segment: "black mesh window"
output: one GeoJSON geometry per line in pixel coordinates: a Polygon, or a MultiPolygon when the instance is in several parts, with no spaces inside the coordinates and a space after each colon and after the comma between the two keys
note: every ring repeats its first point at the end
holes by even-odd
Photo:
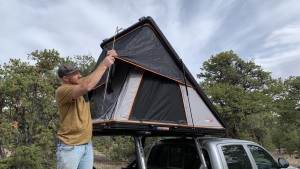
{"type": "Polygon", "coordinates": [[[252,145],[248,145],[248,149],[249,148],[256,163],[258,169],[277,169],[279,168],[277,164],[274,160],[272,156],[267,152],[263,149],[257,146],[252,145]]]}
{"type": "Polygon", "coordinates": [[[229,169],[252,169],[251,163],[242,145],[229,145],[227,146],[222,146],[222,150],[225,157],[228,168],[229,169]]]}

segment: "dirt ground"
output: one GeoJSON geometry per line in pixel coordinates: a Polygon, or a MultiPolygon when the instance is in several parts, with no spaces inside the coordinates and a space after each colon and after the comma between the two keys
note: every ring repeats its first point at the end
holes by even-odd
{"type": "Polygon", "coordinates": [[[126,166],[126,164],[118,163],[112,161],[106,157],[105,156],[105,155],[95,150],[94,151],[94,167],[97,169],[121,169],[121,168],[126,166]]]}
{"type": "Polygon", "coordinates": [[[288,158],[286,158],[288,161],[290,165],[291,166],[296,167],[300,169],[300,159],[288,158]]]}

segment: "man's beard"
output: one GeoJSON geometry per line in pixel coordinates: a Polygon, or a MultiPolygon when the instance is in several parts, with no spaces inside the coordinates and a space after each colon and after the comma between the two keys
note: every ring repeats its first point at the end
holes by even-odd
{"type": "Polygon", "coordinates": [[[70,84],[75,85],[81,84],[80,83],[80,79],[76,80],[77,81],[73,80],[75,81],[71,80],[70,83],[70,84]]]}

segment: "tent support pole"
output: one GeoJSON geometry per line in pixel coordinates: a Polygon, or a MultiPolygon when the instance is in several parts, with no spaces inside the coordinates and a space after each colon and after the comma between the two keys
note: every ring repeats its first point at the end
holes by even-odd
{"type": "Polygon", "coordinates": [[[136,157],[138,158],[136,158],[138,166],[139,169],[146,169],[145,159],[143,145],[143,140],[145,140],[145,136],[134,136],[135,145],[136,153],[136,157]]]}
{"type": "Polygon", "coordinates": [[[204,156],[202,149],[199,144],[199,140],[198,137],[193,137],[193,139],[195,143],[198,153],[198,154],[200,158],[201,163],[201,167],[199,168],[203,169],[207,169],[207,166],[204,156]]]}

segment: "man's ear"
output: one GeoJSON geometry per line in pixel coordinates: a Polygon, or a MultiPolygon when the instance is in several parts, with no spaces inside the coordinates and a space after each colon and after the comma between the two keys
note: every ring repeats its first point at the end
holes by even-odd
{"type": "Polygon", "coordinates": [[[63,79],[62,77],[63,81],[68,82],[69,81],[68,77],[64,76],[63,75],[63,79]]]}

